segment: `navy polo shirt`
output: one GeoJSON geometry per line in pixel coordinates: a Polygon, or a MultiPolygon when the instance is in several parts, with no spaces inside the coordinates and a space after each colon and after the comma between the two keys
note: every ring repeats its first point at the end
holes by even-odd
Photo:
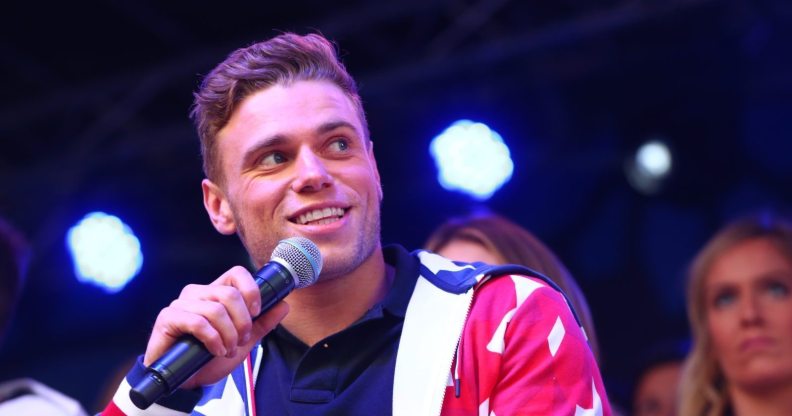
{"type": "Polygon", "coordinates": [[[396,273],[390,290],[382,302],[374,306],[349,327],[320,341],[310,348],[280,325],[262,340],[263,355],[255,390],[256,410],[258,416],[279,415],[389,415],[392,411],[392,397],[395,362],[407,305],[416,283],[419,271],[419,261],[400,246],[393,245],[383,248],[384,260],[395,268],[396,273]]]}

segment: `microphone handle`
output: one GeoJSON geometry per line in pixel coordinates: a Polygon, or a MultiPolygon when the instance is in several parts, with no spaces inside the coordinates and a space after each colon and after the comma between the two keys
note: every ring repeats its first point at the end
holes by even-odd
{"type": "MultiPolygon", "coordinates": [[[[170,395],[214,357],[200,341],[191,335],[184,335],[158,359],[147,368],[144,377],[130,390],[130,398],[135,406],[141,409],[147,409],[152,404],[164,396],[170,395]]],[[[261,299],[261,312],[254,320],[288,295],[295,286],[295,281],[288,269],[283,265],[275,261],[270,261],[261,268],[256,274],[255,279],[260,291],[261,299]]]]}

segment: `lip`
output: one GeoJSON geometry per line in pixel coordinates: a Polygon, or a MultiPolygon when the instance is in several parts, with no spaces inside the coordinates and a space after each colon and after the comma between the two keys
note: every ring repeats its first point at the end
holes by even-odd
{"type": "Polygon", "coordinates": [[[744,339],[739,345],[740,352],[745,352],[760,351],[765,350],[775,345],[775,341],[773,338],[766,336],[755,336],[744,339]]]}

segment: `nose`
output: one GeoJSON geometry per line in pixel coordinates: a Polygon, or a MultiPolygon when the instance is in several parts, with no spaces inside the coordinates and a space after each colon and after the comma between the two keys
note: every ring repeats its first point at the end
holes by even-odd
{"type": "Polygon", "coordinates": [[[757,295],[752,294],[748,296],[745,296],[740,303],[740,314],[739,318],[742,325],[751,326],[761,324],[763,320],[761,301],[757,295]]]}
{"type": "Polygon", "coordinates": [[[292,189],[296,192],[316,192],[331,185],[332,177],[328,172],[324,162],[314,151],[306,147],[300,149],[295,161],[295,176],[292,185],[292,189]]]}

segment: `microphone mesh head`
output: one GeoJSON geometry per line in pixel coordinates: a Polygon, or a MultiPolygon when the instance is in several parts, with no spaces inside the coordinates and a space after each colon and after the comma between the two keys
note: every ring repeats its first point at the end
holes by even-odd
{"type": "Polygon", "coordinates": [[[321,271],[322,265],[322,259],[321,254],[318,248],[311,240],[301,237],[293,237],[279,241],[271,256],[271,260],[279,260],[288,264],[295,273],[295,287],[298,288],[304,287],[315,283],[321,271]]]}

